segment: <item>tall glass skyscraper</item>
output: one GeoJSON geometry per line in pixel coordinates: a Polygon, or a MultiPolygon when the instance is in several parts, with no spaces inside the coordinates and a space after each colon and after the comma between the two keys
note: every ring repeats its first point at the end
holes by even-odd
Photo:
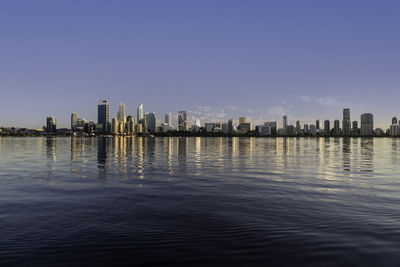
{"type": "Polygon", "coordinates": [[[140,121],[144,119],[143,108],[143,104],[139,104],[141,105],[137,108],[137,123],[138,123],[142,122],[140,121]]]}
{"type": "Polygon", "coordinates": [[[110,123],[110,108],[109,104],[107,100],[100,100],[98,103],[98,123],[101,124],[105,124],[110,123]]]}
{"type": "Polygon", "coordinates": [[[349,108],[345,108],[344,110],[343,108],[343,118],[342,125],[343,135],[350,135],[351,125],[350,114],[350,110],[349,108]]]}

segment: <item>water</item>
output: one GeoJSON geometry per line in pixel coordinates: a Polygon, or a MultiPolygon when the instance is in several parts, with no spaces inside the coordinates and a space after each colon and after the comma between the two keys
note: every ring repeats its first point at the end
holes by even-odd
{"type": "Polygon", "coordinates": [[[0,262],[1,266],[22,265],[28,266],[101,265],[145,265],[250,266],[254,265],[367,266],[398,266],[400,262],[400,139],[386,139],[234,138],[15,138],[1,137],[0,142],[0,262]]]}

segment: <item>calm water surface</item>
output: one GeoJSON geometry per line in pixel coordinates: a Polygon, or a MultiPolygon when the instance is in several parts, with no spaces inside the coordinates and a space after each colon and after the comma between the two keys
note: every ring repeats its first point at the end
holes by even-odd
{"type": "Polygon", "coordinates": [[[0,265],[50,266],[67,265],[147,265],[250,266],[254,265],[373,266],[400,266],[400,139],[382,139],[234,138],[11,138],[1,137],[0,142],[0,265]]]}

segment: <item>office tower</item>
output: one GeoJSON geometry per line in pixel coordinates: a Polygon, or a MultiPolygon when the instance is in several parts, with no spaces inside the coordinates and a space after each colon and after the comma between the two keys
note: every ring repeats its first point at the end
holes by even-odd
{"type": "Polygon", "coordinates": [[[137,109],[137,123],[141,123],[144,118],[143,115],[143,104],[140,104],[138,108],[137,109]]]}
{"type": "Polygon", "coordinates": [[[135,117],[131,116],[128,116],[127,119],[127,132],[129,135],[133,135],[135,132],[135,117]]]}
{"type": "Polygon", "coordinates": [[[289,136],[295,136],[296,134],[295,127],[292,125],[288,125],[287,128],[286,134],[289,136]]]}
{"type": "Polygon", "coordinates": [[[200,127],[201,127],[201,124],[200,119],[196,119],[195,122],[195,126],[200,127]]]}
{"type": "Polygon", "coordinates": [[[230,119],[228,122],[228,133],[232,133],[234,130],[234,124],[233,119],[230,119]]]}
{"type": "Polygon", "coordinates": [[[155,133],[156,131],[157,120],[156,115],[153,111],[152,113],[145,114],[147,115],[147,130],[151,133],[155,133]]]}
{"type": "Polygon", "coordinates": [[[148,125],[149,113],[145,113],[144,116],[144,120],[143,118],[141,123],[143,126],[143,132],[147,132],[148,130],[148,125]]]}
{"type": "Polygon", "coordinates": [[[392,120],[392,125],[397,124],[398,124],[398,119],[395,117],[393,117],[392,120]]]}
{"type": "Polygon", "coordinates": [[[361,115],[361,135],[364,136],[372,136],[374,133],[373,126],[374,128],[373,119],[373,115],[370,113],[365,113],[361,115]]]}
{"type": "Polygon", "coordinates": [[[344,110],[343,108],[343,114],[342,127],[343,135],[347,136],[350,135],[351,124],[350,115],[350,110],[349,108],[345,108],[344,110]]]}
{"type": "Polygon", "coordinates": [[[317,134],[317,130],[315,125],[310,125],[310,134],[311,136],[315,136],[317,134]]]}
{"type": "Polygon", "coordinates": [[[76,113],[72,113],[71,116],[71,130],[74,130],[76,126],[78,118],[79,115],[76,113]]]}
{"type": "Polygon", "coordinates": [[[340,122],[339,120],[335,120],[334,123],[333,133],[335,136],[339,136],[340,134],[340,122]]]}
{"type": "Polygon", "coordinates": [[[301,129],[300,121],[296,121],[296,132],[299,133],[300,133],[301,129]]]}
{"type": "Polygon", "coordinates": [[[171,113],[167,113],[166,115],[165,113],[165,124],[169,125],[167,126],[172,126],[172,117],[171,113]]]}
{"type": "Polygon", "coordinates": [[[56,133],[56,118],[54,117],[47,117],[46,122],[46,127],[47,133],[54,134],[56,133]]]}
{"type": "Polygon", "coordinates": [[[353,132],[358,131],[358,122],[357,121],[353,121],[352,125],[353,131],[353,132]]]}
{"type": "Polygon", "coordinates": [[[397,124],[392,124],[390,127],[390,132],[391,136],[398,136],[399,134],[399,125],[397,124]]]}
{"type": "Polygon", "coordinates": [[[304,124],[303,129],[304,134],[308,134],[309,132],[309,125],[308,124],[304,124]]]}
{"type": "Polygon", "coordinates": [[[228,134],[229,132],[229,130],[228,123],[222,123],[222,131],[224,134],[228,134]]]}
{"type": "Polygon", "coordinates": [[[283,117],[283,129],[286,129],[288,124],[288,117],[289,116],[285,115],[283,117]]]}
{"type": "Polygon", "coordinates": [[[98,103],[98,123],[101,124],[106,125],[104,124],[110,123],[110,108],[109,104],[107,100],[100,100],[98,103]]]}
{"type": "Polygon", "coordinates": [[[316,130],[319,130],[320,128],[320,120],[316,120],[316,130]]]}
{"type": "Polygon", "coordinates": [[[239,124],[243,123],[247,123],[247,117],[239,117],[239,124]]]}
{"type": "Polygon", "coordinates": [[[125,107],[126,106],[122,103],[120,103],[119,108],[118,114],[118,118],[119,122],[121,122],[125,124],[126,122],[125,107]]]}
{"type": "Polygon", "coordinates": [[[251,130],[252,132],[252,124],[249,122],[244,122],[246,123],[242,123],[238,126],[238,130],[239,134],[248,134],[251,130]]]}
{"type": "Polygon", "coordinates": [[[187,112],[185,111],[179,111],[178,114],[178,130],[181,131],[186,131],[187,129],[187,112]]]}
{"type": "Polygon", "coordinates": [[[278,131],[278,122],[276,121],[271,121],[269,122],[264,122],[264,126],[268,126],[271,127],[271,133],[272,135],[276,135],[278,131]]]}
{"type": "Polygon", "coordinates": [[[326,136],[330,136],[330,122],[329,120],[325,120],[324,123],[324,135],[326,136]]]}
{"type": "Polygon", "coordinates": [[[112,121],[112,134],[117,135],[119,134],[119,122],[117,118],[113,118],[112,121]]]}

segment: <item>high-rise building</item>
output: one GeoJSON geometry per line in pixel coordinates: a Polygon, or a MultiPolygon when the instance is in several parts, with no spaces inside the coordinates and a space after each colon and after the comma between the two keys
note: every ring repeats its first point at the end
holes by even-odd
{"type": "Polygon", "coordinates": [[[137,109],[137,122],[139,123],[144,119],[143,108],[143,104],[140,104],[138,108],[137,109]]]}
{"type": "Polygon", "coordinates": [[[374,133],[373,126],[374,128],[373,115],[374,114],[369,113],[365,113],[361,115],[361,135],[364,136],[372,136],[374,133]]]}
{"type": "Polygon", "coordinates": [[[196,119],[195,122],[195,126],[200,128],[201,127],[201,123],[200,119],[196,119]]]}
{"type": "Polygon", "coordinates": [[[119,122],[121,122],[125,124],[126,122],[125,106],[123,103],[120,103],[119,108],[118,114],[118,118],[119,122]]]}
{"type": "Polygon", "coordinates": [[[167,113],[166,115],[165,113],[165,124],[169,125],[167,126],[172,126],[172,117],[171,113],[167,113]]]}
{"type": "Polygon", "coordinates": [[[340,122],[339,120],[335,120],[334,123],[333,133],[335,136],[339,136],[340,134],[340,122]]]}
{"type": "Polygon", "coordinates": [[[398,120],[397,117],[393,117],[392,120],[392,125],[397,124],[398,124],[398,120]]]}
{"type": "Polygon", "coordinates": [[[178,114],[178,130],[181,131],[187,131],[187,112],[185,111],[179,111],[178,114]]]}
{"type": "Polygon", "coordinates": [[[301,130],[301,128],[300,121],[296,121],[296,133],[299,134],[301,130]]]}
{"type": "Polygon", "coordinates": [[[54,134],[56,133],[56,118],[54,117],[47,117],[46,122],[46,129],[47,133],[54,134]]]}
{"type": "Polygon", "coordinates": [[[353,132],[358,130],[358,122],[357,121],[353,121],[352,126],[353,132]]]}
{"type": "Polygon", "coordinates": [[[148,113],[147,116],[147,129],[150,133],[154,133],[156,132],[157,122],[156,114],[153,111],[152,113],[148,113]]]}
{"type": "Polygon", "coordinates": [[[324,123],[324,135],[326,136],[330,136],[330,122],[329,120],[325,120],[324,123]]]}
{"type": "Polygon", "coordinates": [[[319,130],[320,128],[320,120],[316,120],[316,124],[315,127],[316,125],[316,130],[319,130]]]}
{"type": "Polygon", "coordinates": [[[234,124],[233,119],[230,119],[228,122],[228,133],[232,133],[234,130],[234,124]]]}
{"type": "Polygon", "coordinates": [[[108,123],[110,123],[110,106],[107,100],[100,100],[98,103],[98,123],[101,124],[105,125],[108,123]]]}
{"type": "Polygon", "coordinates": [[[289,116],[285,115],[283,117],[283,129],[286,129],[288,124],[288,117],[289,116]]]}
{"type": "Polygon", "coordinates": [[[351,129],[350,111],[350,109],[349,108],[345,108],[344,107],[343,112],[342,129],[343,135],[350,135],[351,129]]]}
{"type": "Polygon", "coordinates": [[[264,122],[264,126],[268,126],[271,127],[271,133],[272,135],[276,135],[278,132],[278,122],[276,121],[270,121],[268,122],[264,122]]]}
{"type": "Polygon", "coordinates": [[[76,126],[79,115],[76,113],[72,113],[71,116],[71,130],[74,130],[76,126]]]}
{"type": "Polygon", "coordinates": [[[119,122],[117,118],[113,118],[112,121],[112,132],[114,135],[118,135],[119,133],[119,122]]]}
{"type": "Polygon", "coordinates": [[[239,124],[243,123],[247,123],[247,117],[239,117],[239,124]]]}

